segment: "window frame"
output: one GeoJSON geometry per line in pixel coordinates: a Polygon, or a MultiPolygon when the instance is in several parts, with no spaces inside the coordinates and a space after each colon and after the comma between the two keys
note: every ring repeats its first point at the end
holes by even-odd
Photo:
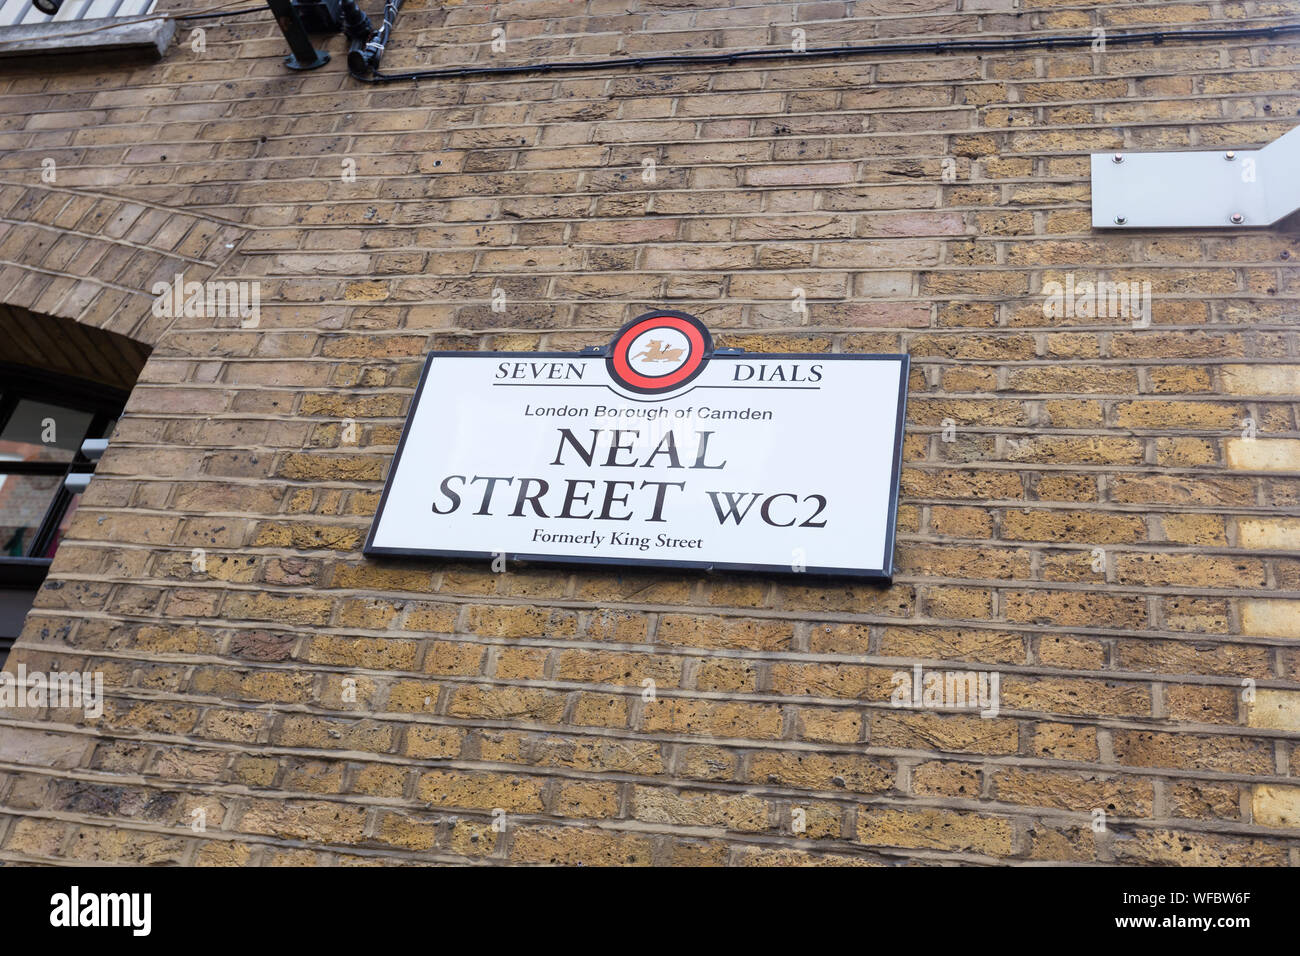
{"type": "MultiPolygon", "coordinates": [[[[53,403],[63,407],[92,414],[86,435],[102,435],[110,422],[120,419],[130,394],[117,389],[76,378],[42,370],[0,362],[0,433],[5,428],[20,402],[26,400],[53,403]]],[[[71,459],[65,462],[27,462],[0,460],[0,475],[20,474],[53,475],[60,477],[59,485],[39,524],[35,535],[27,545],[23,556],[0,555],[0,586],[39,586],[53,559],[42,556],[49,549],[74,497],[65,485],[68,474],[92,474],[96,463],[81,453],[80,444],[71,459]]]]}
{"type": "MultiPolygon", "coordinates": [[[[114,53],[142,55],[158,60],[163,58],[176,30],[175,13],[158,11],[157,0],[145,3],[145,13],[117,13],[127,0],[66,0],[65,8],[52,17],[33,10],[29,0],[17,0],[21,15],[17,22],[0,25],[0,60],[11,57],[28,60],[49,55],[80,55],[114,53]],[[106,6],[110,11],[108,16],[101,15],[106,6]],[[92,18],[84,16],[92,12],[97,15],[92,18]]],[[[0,6],[8,7],[6,0],[0,0],[0,6]]]]}
{"type": "Polygon", "coordinates": [[[44,25],[55,23],[91,23],[99,25],[116,20],[134,20],[150,16],[158,7],[158,0],[63,0],[62,8],[55,15],[48,15],[36,8],[32,0],[0,0],[0,27],[44,25]]]}

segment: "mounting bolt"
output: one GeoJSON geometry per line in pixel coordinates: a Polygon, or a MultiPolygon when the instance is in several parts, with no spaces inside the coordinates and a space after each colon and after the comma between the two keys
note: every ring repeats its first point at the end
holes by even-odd
{"type": "Polygon", "coordinates": [[[1234,224],[1239,224],[1243,223],[1245,218],[1243,214],[1239,213],[1234,213],[1229,217],[1230,221],[1234,224]]]}
{"type": "Polygon", "coordinates": [[[1224,157],[1226,161],[1231,161],[1235,160],[1236,156],[1235,151],[1227,151],[1224,157]]]}
{"type": "Polygon", "coordinates": [[[1127,217],[1120,215],[1114,216],[1114,222],[1118,225],[1124,225],[1127,221],[1127,217]]]}
{"type": "Polygon", "coordinates": [[[1124,162],[1124,158],[1123,154],[1117,153],[1112,156],[1112,162],[1118,164],[1124,162]]]}

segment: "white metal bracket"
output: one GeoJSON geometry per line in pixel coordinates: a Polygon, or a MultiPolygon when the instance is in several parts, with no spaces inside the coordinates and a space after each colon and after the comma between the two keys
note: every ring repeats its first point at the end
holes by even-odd
{"type": "Polygon", "coordinates": [[[1112,229],[1203,228],[1271,225],[1300,208],[1300,126],[1259,150],[1091,154],[1092,227],[1112,229]]]}

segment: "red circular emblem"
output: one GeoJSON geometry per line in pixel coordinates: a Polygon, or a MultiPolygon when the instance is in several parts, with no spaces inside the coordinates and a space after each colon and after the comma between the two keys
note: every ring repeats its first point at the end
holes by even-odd
{"type": "Polygon", "coordinates": [[[623,388],[642,394],[656,394],[671,391],[686,385],[702,372],[712,352],[712,337],[702,322],[687,313],[662,310],[644,314],[625,325],[614,337],[609,348],[606,364],[610,375],[623,388]]]}

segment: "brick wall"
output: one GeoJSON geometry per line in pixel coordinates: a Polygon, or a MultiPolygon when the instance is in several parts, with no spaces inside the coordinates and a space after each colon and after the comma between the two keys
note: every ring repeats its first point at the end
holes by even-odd
{"type": "MultiPolygon", "coordinates": [[[[257,864],[445,861],[717,864],[1078,861],[1274,865],[1300,863],[1300,431],[1297,427],[1297,227],[1113,234],[1089,229],[1089,151],[1262,146],[1300,122],[1300,47],[1264,40],[971,55],[923,54],[366,86],[346,76],[341,37],[322,71],[286,72],[284,43],[266,15],[207,22],[200,53],[186,24],[160,64],[62,68],[56,61],[0,72],[0,301],[129,333],[155,348],[7,668],[102,670],[110,697],[99,719],[66,710],[0,713],[0,859],[257,864]],[[571,349],[604,342],[625,319],[667,303],[701,316],[722,345],[769,351],[909,351],[913,364],[895,583],[888,588],[793,578],[490,568],[469,563],[366,561],[360,553],[424,352],[439,349],[571,349]],[[178,272],[261,284],[261,320],[150,316],[151,282],[178,272]],[[1000,714],[892,707],[893,674],[913,668],[998,672],[1000,714]],[[1067,278],[1152,284],[1152,327],[1122,317],[1044,316],[1044,287],[1067,278]],[[793,288],[807,291],[807,313],[791,311],[793,288]]],[[[1296,3],[904,0],[755,5],[643,0],[545,0],[439,4],[414,0],[403,10],[384,69],[787,45],[797,25],[809,44],[1295,23],[1296,3]],[[492,27],[505,27],[506,52],[490,52],[492,27]]]]}

